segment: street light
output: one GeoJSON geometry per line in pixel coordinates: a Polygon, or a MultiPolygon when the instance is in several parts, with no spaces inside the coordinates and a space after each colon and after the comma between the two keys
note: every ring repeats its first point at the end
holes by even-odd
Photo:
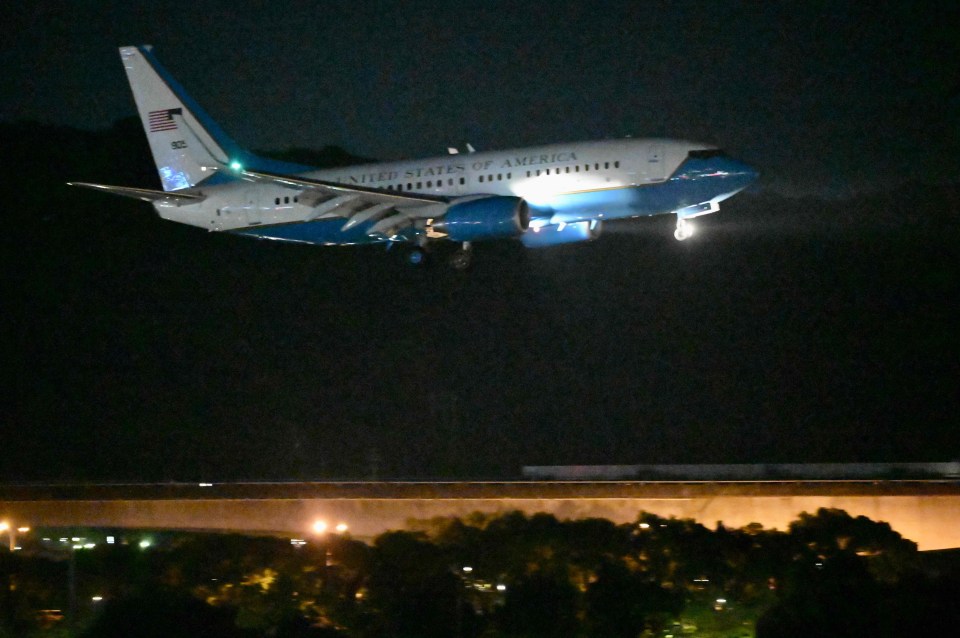
{"type": "Polygon", "coordinates": [[[27,526],[14,527],[9,521],[0,521],[0,533],[5,532],[8,534],[8,543],[9,551],[13,552],[19,549],[16,543],[16,534],[19,533],[24,534],[29,532],[31,528],[27,526]]]}

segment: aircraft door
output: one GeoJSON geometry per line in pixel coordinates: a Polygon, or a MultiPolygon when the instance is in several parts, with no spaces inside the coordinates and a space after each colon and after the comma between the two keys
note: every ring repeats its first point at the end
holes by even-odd
{"type": "Polygon", "coordinates": [[[242,206],[247,218],[248,225],[256,225],[260,224],[262,220],[259,202],[259,189],[253,188],[247,188],[242,193],[242,206]]]}
{"type": "Polygon", "coordinates": [[[665,161],[663,144],[654,143],[648,147],[646,169],[645,167],[646,181],[651,182],[658,182],[663,180],[665,176],[665,169],[664,167],[665,161]]]}

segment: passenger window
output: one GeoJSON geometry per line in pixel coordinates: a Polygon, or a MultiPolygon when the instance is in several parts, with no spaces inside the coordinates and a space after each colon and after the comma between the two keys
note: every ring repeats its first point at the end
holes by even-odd
{"type": "Polygon", "coordinates": [[[422,182],[418,182],[416,186],[417,189],[420,190],[422,189],[422,182]]]}
{"type": "Polygon", "coordinates": [[[498,181],[502,181],[502,174],[497,174],[497,179],[498,181]]]}
{"type": "Polygon", "coordinates": [[[540,168],[539,170],[538,168],[536,171],[536,176],[540,176],[541,172],[540,168]]]}
{"type": "Polygon", "coordinates": [[[482,175],[480,175],[478,179],[479,179],[479,182],[483,182],[484,180],[484,176],[482,175]]]}
{"type": "Polygon", "coordinates": [[[284,198],[284,204],[289,204],[289,198],[290,197],[286,196],[284,198]]]}
{"type": "Polygon", "coordinates": [[[426,184],[428,188],[432,188],[432,180],[428,180],[426,184]]]}
{"type": "Polygon", "coordinates": [[[605,169],[609,169],[610,166],[609,162],[605,162],[604,167],[605,169]]]}
{"type": "Polygon", "coordinates": [[[461,185],[465,184],[465,179],[464,177],[460,177],[459,181],[461,185]]]}
{"type": "Polygon", "coordinates": [[[590,164],[586,165],[585,165],[584,169],[586,173],[587,172],[590,170],[589,165],[590,164]]]}
{"type": "Polygon", "coordinates": [[[565,173],[569,174],[570,172],[570,167],[568,166],[566,167],[565,168],[565,173]]]}
{"type": "Polygon", "coordinates": [[[280,203],[280,198],[278,197],[276,198],[275,199],[275,205],[279,205],[280,203]]]}
{"type": "Polygon", "coordinates": [[[620,166],[620,162],[619,161],[615,161],[614,163],[614,167],[617,168],[621,167],[620,166]]]}
{"type": "Polygon", "coordinates": [[[579,172],[579,165],[576,165],[575,168],[575,172],[579,172]]]}
{"type": "Polygon", "coordinates": [[[512,173],[508,172],[507,174],[507,178],[508,180],[512,179],[512,173]]]}
{"type": "Polygon", "coordinates": [[[409,191],[413,189],[413,185],[412,183],[408,183],[407,186],[407,190],[409,191]]]}
{"type": "Polygon", "coordinates": [[[599,163],[595,163],[595,170],[600,170],[600,165],[599,163]]]}

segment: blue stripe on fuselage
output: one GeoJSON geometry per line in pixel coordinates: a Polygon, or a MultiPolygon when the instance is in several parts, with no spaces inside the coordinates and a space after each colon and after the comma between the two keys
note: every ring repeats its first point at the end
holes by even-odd
{"type": "Polygon", "coordinates": [[[341,230],[346,222],[344,218],[336,218],[298,223],[292,223],[269,226],[258,226],[229,231],[234,233],[262,239],[325,245],[343,245],[381,243],[389,241],[413,241],[420,232],[407,228],[391,240],[379,235],[372,237],[367,234],[372,226],[373,222],[358,225],[346,231],[341,230]]]}

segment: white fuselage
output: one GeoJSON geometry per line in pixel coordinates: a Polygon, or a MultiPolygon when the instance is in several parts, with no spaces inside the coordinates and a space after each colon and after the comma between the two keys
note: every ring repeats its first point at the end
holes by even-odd
{"type": "MultiPolygon", "coordinates": [[[[522,198],[553,223],[597,217],[595,210],[578,212],[555,206],[558,197],[575,198],[579,194],[595,194],[658,184],[665,181],[684,160],[689,151],[715,148],[709,145],[685,141],[658,139],[626,139],[549,145],[502,151],[455,154],[417,160],[378,163],[302,173],[302,177],[358,187],[456,198],[471,195],[514,195],[522,198]]],[[[253,226],[292,223],[306,220],[343,217],[342,207],[316,216],[312,202],[300,201],[300,190],[276,184],[259,184],[239,180],[213,186],[198,186],[191,190],[204,194],[207,198],[198,204],[180,205],[164,202],[154,204],[160,215],[166,219],[218,231],[234,230],[253,226]]]]}

